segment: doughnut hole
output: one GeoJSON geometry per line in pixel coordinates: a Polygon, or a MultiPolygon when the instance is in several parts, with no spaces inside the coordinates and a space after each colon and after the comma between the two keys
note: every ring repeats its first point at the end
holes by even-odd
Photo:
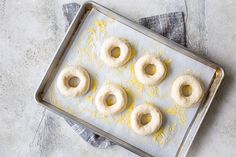
{"type": "Polygon", "coordinates": [[[145,70],[144,68],[146,74],[150,75],[154,75],[156,72],[156,66],[153,64],[149,64],[145,66],[145,70]]]}
{"type": "Polygon", "coordinates": [[[79,85],[80,79],[78,77],[74,76],[68,79],[68,85],[73,88],[77,87],[79,85]]]}
{"type": "Polygon", "coordinates": [[[113,47],[111,50],[111,56],[114,58],[119,58],[120,54],[120,48],[118,47],[113,47]]]}
{"type": "Polygon", "coordinates": [[[115,104],[116,102],[116,97],[112,94],[111,94],[107,96],[106,100],[106,104],[107,106],[111,106],[115,104]]]}
{"type": "Polygon", "coordinates": [[[183,85],[181,88],[181,92],[183,96],[188,97],[192,94],[192,87],[189,85],[183,85]]]}
{"type": "Polygon", "coordinates": [[[151,120],[152,118],[150,114],[143,114],[145,115],[141,115],[140,121],[142,125],[144,125],[148,124],[151,120]]]}

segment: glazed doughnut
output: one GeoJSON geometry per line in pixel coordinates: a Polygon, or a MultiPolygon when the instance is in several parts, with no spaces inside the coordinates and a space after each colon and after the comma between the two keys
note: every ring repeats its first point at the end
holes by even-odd
{"type": "Polygon", "coordinates": [[[197,103],[201,100],[202,97],[204,92],[202,86],[201,82],[195,77],[191,75],[181,75],[183,76],[179,76],[174,82],[171,89],[171,95],[174,101],[179,105],[183,107],[190,107],[197,103]],[[184,87],[186,87],[189,86],[191,90],[191,93],[187,95],[184,94],[184,87]]]}
{"type": "Polygon", "coordinates": [[[149,135],[155,133],[161,127],[162,123],[162,115],[159,109],[156,107],[152,105],[148,104],[143,104],[134,108],[134,109],[131,114],[131,126],[134,131],[138,134],[143,135],[149,135]],[[141,120],[143,118],[141,117],[148,114],[150,114],[151,118],[150,122],[144,125],[141,120]]]}
{"type": "Polygon", "coordinates": [[[106,39],[103,44],[101,48],[101,57],[102,59],[105,63],[106,64],[113,67],[118,67],[123,65],[130,59],[131,53],[130,47],[128,43],[125,41],[118,38],[112,37],[107,39],[106,39]],[[119,48],[120,52],[121,53],[117,56],[113,55],[112,52],[117,48],[119,48]]]}
{"type": "Polygon", "coordinates": [[[83,68],[78,66],[79,67],[68,67],[63,69],[60,73],[57,80],[57,86],[59,90],[62,94],[66,96],[70,96],[74,97],[83,95],[88,91],[90,84],[90,77],[87,71],[83,68]]]}
{"type": "Polygon", "coordinates": [[[127,96],[126,92],[122,87],[118,85],[113,83],[109,83],[101,87],[101,88],[96,95],[95,100],[95,104],[98,111],[102,114],[106,116],[109,115],[117,114],[121,112],[126,108],[127,104],[127,96]],[[115,102],[111,105],[108,104],[108,100],[110,96],[113,96],[115,98],[115,102]]]}
{"type": "Polygon", "coordinates": [[[136,77],[138,81],[144,84],[152,85],[160,83],[165,77],[166,76],[166,72],[167,70],[165,65],[160,59],[153,55],[145,55],[140,58],[139,58],[135,64],[135,71],[136,77]],[[150,65],[154,66],[157,70],[154,74],[148,74],[146,70],[146,68],[150,65]]]}

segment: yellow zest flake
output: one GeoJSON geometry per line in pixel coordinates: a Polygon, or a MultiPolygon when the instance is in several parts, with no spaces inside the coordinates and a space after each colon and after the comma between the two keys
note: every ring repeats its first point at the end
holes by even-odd
{"type": "Polygon", "coordinates": [[[50,96],[50,100],[51,104],[52,104],[57,107],[61,109],[63,109],[63,105],[59,103],[57,99],[54,94],[51,94],[50,96]]]}
{"type": "Polygon", "coordinates": [[[137,90],[141,93],[142,93],[144,89],[144,85],[137,80],[135,74],[134,67],[134,63],[132,62],[130,66],[130,70],[132,77],[131,75],[131,80],[130,80],[133,85],[137,88],[139,89],[137,90]]]}
{"type": "Polygon", "coordinates": [[[110,122],[108,117],[105,116],[100,114],[96,111],[90,111],[89,109],[90,113],[94,119],[98,119],[102,121],[104,122],[102,123],[109,123],[110,122]]]}
{"type": "Polygon", "coordinates": [[[96,118],[100,118],[100,115],[99,117],[96,111],[93,111],[92,114],[93,117],[96,118]]]}
{"type": "Polygon", "coordinates": [[[92,47],[94,43],[93,42],[95,38],[96,40],[96,30],[93,28],[89,28],[88,31],[89,35],[88,36],[88,44],[90,48],[92,47]]]}
{"type": "Polygon", "coordinates": [[[151,98],[155,98],[160,96],[160,91],[158,87],[156,86],[146,86],[146,88],[145,88],[147,93],[151,98]]]}
{"type": "Polygon", "coordinates": [[[103,20],[99,21],[96,21],[95,24],[98,28],[100,32],[105,32],[106,26],[107,26],[107,22],[105,21],[101,21],[103,20]]]}
{"type": "Polygon", "coordinates": [[[166,132],[164,127],[161,127],[163,128],[159,128],[161,129],[153,135],[153,141],[156,142],[161,145],[164,144],[164,139],[166,135],[165,136],[166,133],[164,132],[166,132]]]}
{"type": "Polygon", "coordinates": [[[179,105],[175,105],[175,106],[169,108],[165,110],[165,113],[171,115],[177,116],[178,118],[178,120],[179,124],[184,125],[186,122],[186,116],[185,109],[180,107],[179,105]]]}
{"type": "Polygon", "coordinates": [[[128,101],[128,106],[126,111],[120,115],[119,115],[118,119],[117,119],[114,121],[118,124],[122,124],[125,125],[130,128],[131,128],[130,120],[130,116],[134,108],[134,99],[129,90],[129,89],[126,88],[125,90],[127,94],[129,99],[128,98],[129,103],[128,101]]]}
{"type": "Polygon", "coordinates": [[[173,125],[170,125],[166,128],[168,128],[168,136],[166,136],[165,141],[165,145],[169,143],[171,140],[173,136],[175,131],[176,131],[176,124],[171,124],[173,125]]]}
{"type": "Polygon", "coordinates": [[[89,37],[88,40],[88,45],[91,46],[93,42],[93,38],[91,37],[89,37]]]}
{"type": "Polygon", "coordinates": [[[93,95],[89,96],[88,97],[87,95],[86,100],[91,103],[93,102],[93,95]]]}
{"type": "Polygon", "coordinates": [[[176,124],[172,124],[174,125],[170,125],[169,130],[170,133],[174,133],[174,132],[176,129],[176,124]]]}
{"type": "Polygon", "coordinates": [[[64,105],[63,105],[60,103],[59,102],[55,96],[56,95],[51,94],[50,97],[50,102],[55,106],[63,110],[64,110],[70,114],[73,114],[71,115],[75,114],[75,113],[72,108],[71,109],[68,105],[65,109],[64,105]]]}
{"type": "Polygon", "coordinates": [[[130,104],[130,110],[129,110],[125,111],[125,113],[123,113],[117,118],[119,119],[115,119],[115,122],[118,124],[126,125],[127,127],[131,128],[130,120],[130,116],[131,112],[129,111],[132,110],[133,110],[134,106],[134,104],[130,104]]]}
{"type": "Polygon", "coordinates": [[[88,30],[89,34],[90,34],[94,36],[96,36],[96,30],[93,28],[89,28],[88,30]]]}
{"type": "Polygon", "coordinates": [[[65,111],[72,115],[76,114],[75,113],[73,109],[71,107],[67,106],[65,110],[67,110],[65,111]]]}
{"type": "Polygon", "coordinates": [[[168,144],[171,140],[175,131],[176,131],[176,124],[170,124],[172,125],[168,125],[160,128],[158,132],[156,132],[153,136],[153,141],[159,144],[160,145],[164,145],[168,144]]]}
{"type": "Polygon", "coordinates": [[[165,53],[163,50],[159,50],[157,54],[158,57],[162,57],[165,53]]]}

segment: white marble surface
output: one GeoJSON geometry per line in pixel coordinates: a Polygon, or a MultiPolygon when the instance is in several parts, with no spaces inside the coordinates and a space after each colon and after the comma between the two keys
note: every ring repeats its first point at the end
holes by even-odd
{"type": "MultiPolygon", "coordinates": [[[[86,143],[65,123],[63,119],[51,112],[44,109],[36,104],[34,100],[34,92],[46,69],[58,45],[64,34],[64,27],[65,23],[61,8],[62,4],[73,1],[65,0],[58,1],[54,0],[0,0],[0,111],[0,157],[10,157],[15,156],[24,157],[31,156],[35,157],[42,156],[58,157],[67,156],[105,156],[136,156],[136,155],[118,146],[113,147],[105,150],[100,150],[92,147],[86,143]]],[[[192,0],[128,0],[96,0],[100,3],[132,19],[137,19],[141,17],[173,11],[187,11],[187,26],[188,46],[196,52],[220,64],[225,68],[226,74],[225,80],[213,103],[193,144],[188,155],[192,157],[224,156],[230,157],[236,156],[236,99],[235,95],[236,91],[236,62],[236,1],[232,0],[200,0],[196,1],[192,0]]],[[[75,2],[83,2],[79,0],[75,2]]]]}

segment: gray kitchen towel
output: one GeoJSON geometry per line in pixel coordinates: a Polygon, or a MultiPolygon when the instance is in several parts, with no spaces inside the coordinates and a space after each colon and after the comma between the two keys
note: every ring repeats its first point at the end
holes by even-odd
{"type": "Polygon", "coordinates": [[[140,18],[138,22],[142,25],[161,35],[166,37],[184,46],[186,46],[186,42],[185,29],[184,17],[183,12],[174,12],[170,13],[159,15],[149,17],[141,18],[140,18]]]}
{"type": "MultiPolygon", "coordinates": [[[[150,29],[155,32],[164,36],[184,46],[186,46],[186,39],[185,28],[184,17],[183,12],[172,12],[174,13],[169,13],[165,14],[142,18],[138,20],[139,24],[140,24],[150,29]]],[[[86,141],[90,144],[95,147],[102,148],[106,148],[112,145],[114,145],[115,144],[104,137],[96,134],[91,131],[91,130],[87,128],[82,125],[75,124],[74,122],[70,120],[65,118],[66,121],[72,128],[74,130],[86,141]]],[[[75,15],[78,10],[80,5],[76,3],[67,3],[69,4],[64,4],[62,9],[65,17],[66,17],[67,23],[65,29],[67,30],[75,15]]]]}

